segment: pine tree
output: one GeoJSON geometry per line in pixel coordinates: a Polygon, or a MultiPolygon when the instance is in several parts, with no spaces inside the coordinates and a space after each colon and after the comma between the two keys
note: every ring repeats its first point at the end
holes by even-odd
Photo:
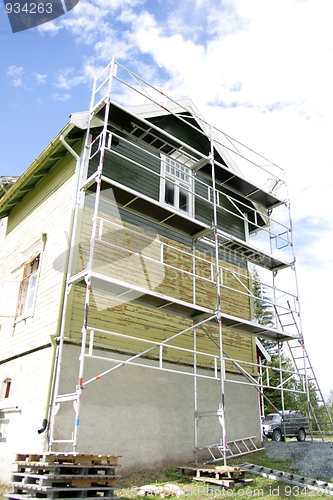
{"type": "Polygon", "coordinates": [[[273,317],[274,317],[271,303],[266,291],[265,286],[261,282],[259,274],[256,268],[251,274],[252,282],[252,292],[254,296],[254,315],[260,324],[268,326],[274,326],[273,317]]]}
{"type": "MultiPolygon", "coordinates": [[[[255,268],[251,274],[252,288],[252,292],[254,297],[253,304],[254,312],[254,316],[257,320],[259,324],[272,327],[274,324],[274,317],[273,308],[268,295],[265,286],[262,284],[259,273],[255,268]]],[[[264,346],[267,351],[269,351],[270,355],[275,352],[277,352],[277,346],[276,342],[265,339],[260,338],[260,340],[264,346]]]]}

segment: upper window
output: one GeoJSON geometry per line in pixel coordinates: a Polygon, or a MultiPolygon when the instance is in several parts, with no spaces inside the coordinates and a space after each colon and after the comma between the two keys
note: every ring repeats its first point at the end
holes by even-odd
{"type": "Polygon", "coordinates": [[[24,265],[23,278],[20,284],[19,294],[16,315],[16,319],[23,319],[33,315],[37,286],[38,274],[40,259],[40,252],[24,265]]]}
{"type": "Polygon", "coordinates": [[[3,399],[5,399],[9,398],[10,391],[11,387],[11,379],[8,378],[3,381],[3,399]]]}
{"type": "Polygon", "coordinates": [[[6,378],[2,383],[0,386],[0,401],[4,402],[5,400],[9,398],[11,389],[11,384],[12,382],[10,378],[6,378]]]}
{"type": "Polygon", "coordinates": [[[171,158],[162,155],[161,168],[160,202],[173,206],[177,210],[185,212],[193,216],[193,203],[192,180],[191,172],[189,168],[171,158]]]}

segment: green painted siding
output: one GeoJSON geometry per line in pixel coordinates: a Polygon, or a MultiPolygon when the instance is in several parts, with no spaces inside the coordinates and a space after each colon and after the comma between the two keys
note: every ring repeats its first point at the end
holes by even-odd
{"type": "MultiPolygon", "coordinates": [[[[218,226],[224,231],[231,235],[244,240],[245,238],[244,223],[239,216],[239,214],[236,209],[228,199],[223,195],[224,191],[220,188],[216,188],[219,195],[219,204],[217,208],[218,222],[218,226]]],[[[195,218],[201,222],[210,225],[213,220],[213,214],[212,193],[208,194],[209,187],[212,187],[212,181],[197,174],[198,182],[195,183],[195,193],[196,197],[195,206],[195,218]]]]}
{"type": "MultiPolygon", "coordinates": [[[[145,151],[149,151],[145,145],[140,144],[141,150],[131,146],[124,141],[120,140],[118,144],[112,146],[112,150],[123,157],[118,156],[108,151],[105,152],[105,156],[103,168],[103,175],[127,187],[135,190],[151,198],[156,201],[159,201],[159,190],[160,180],[159,176],[160,170],[160,158],[155,154],[149,154],[145,151]],[[138,162],[142,167],[137,165],[138,162]]],[[[97,168],[97,157],[90,165],[89,176],[93,173],[94,168],[97,168]]]]}
{"type": "MultiPolygon", "coordinates": [[[[131,139],[133,146],[126,142],[119,140],[112,147],[121,157],[114,155],[106,150],[103,169],[103,175],[156,201],[160,200],[160,169],[161,161],[157,153],[138,141],[131,139]],[[141,150],[134,145],[140,146],[141,150]]],[[[218,226],[233,236],[241,239],[245,239],[244,223],[238,211],[223,194],[222,188],[218,187],[220,193],[218,211],[218,226]]],[[[194,218],[201,222],[210,226],[213,220],[213,205],[209,198],[210,196],[208,190],[211,185],[211,181],[198,173],[195,178],[194,187],[195,203],[194,218]]],[[[89,174],[90,176],[97,167],[98,161],[98,155],[96,155],[90,164],[89,174]]]]}
{"type": "MultiPolygon", "coordinates": [[[[153,123],[167,132],[171,134],[198,151],[205,155],[208,155],[210,151],[210,144],[207,138],[199,131],[187,126],[177,118],[171,115],[167,115],[156,119],[154,118],[150,120],[153,123]]],[[[189,118],[188,121],[191,125],[198,127],[196,123],[193,118],[189,118]]]]}

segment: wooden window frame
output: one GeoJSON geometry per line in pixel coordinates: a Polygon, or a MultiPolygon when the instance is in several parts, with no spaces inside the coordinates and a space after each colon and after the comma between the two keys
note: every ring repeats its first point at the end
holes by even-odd
{"type": "Polygon", "coordinates": [[[186,166],[170,157],[161,154],[161,166],[160,189],[160,202],[164,205],[172,207],[179,212],[186,214],[192,217],[194,214],[193,179],[191,170],[186,166]],[[183,208],[182,200],[183,199],[187,198],[186,209],[183,208]]]}
{"type": "Polygon", "coordinates": [[[8,399],[10,394],[11,384],[11,379],[4,381],[5,385],[4,399],[8,399]]]}
{"type": "Polygon", "coordinates": [[[20,284],[15,319],[15,323],[20,321],[29,317],[33,317],[36,299],[40,270],[41,252],[38,252],[26,262],[23,267],[23,275],[20,284]]]}
{"type": "Polygon", "coordinates": [[[3,380],[2,385],[0,388],[0,400],[2,400],[3,401],[8,399],[10,395],[11,387],[12,383],[12,379],[8,377],[7,378],[3,380]]]}

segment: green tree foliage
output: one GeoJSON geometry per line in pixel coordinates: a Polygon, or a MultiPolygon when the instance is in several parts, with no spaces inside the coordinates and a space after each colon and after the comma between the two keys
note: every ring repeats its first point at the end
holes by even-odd
{"type": "Polygon", "coordinates": [[[274,323],[273,318],[274,318],[272,305],[270,299],[268,295],[265,286],[261,282],[259,274],[256,268],[251,272],[252,282],[252,292],[255,298],[253,303],[254,309],[254,315],[260,324],[268,326],[273,326],[274,323]]]}
{"type": "MultiPolygon", "coordinates": [[[[316,387],[312,381],[308,379],[308,387],[310,403],[313,410],[318,414],[319,404],[318,406],[316,387]]],[[[301,411],[305,414],[309,412],[307,396],[306,394],[296,394],[296,399],[297,409],[301,411]]],[[[296,385],[296,390],[304,391],[304,388],[302,383],[299,379],[296,385]]]]}
{"type": "MultiPolygon", "coordinates": [[[[272,389],[264,389],[264,394],[276,408],[280,411],[283,409],[294,410],[299,409],[297,401],[298,395],[295,391],[298,387],[298,377],[294,375],[293,376],[294,368],[292,361],[280,350],[280,354],[278,351],[271,354],[271,360],[269,364],[270,368],[268,372],[268,380],[264,375],[263,380],[264,385],[269,385],[272,389]],[[284,387],[283,398],[283,403],[282,400],[282,394],[280,390],[274,389],[277,387],[284,387]],[[281,357],[281,367],[282,371],[278,370],[280,365],[279,356],[281,357]]],[[[270,403],[266,401],[265,408],[265,414],[275,411],[270,403]]]]}
{"type": "MultiPolygon", "coordinates": [[[[251,272],[252,284],[252,292],[254,297],[253,302],[254,316],[257,320],[259,324],[271,327],[275,326],[274,325],[274,314],[273,309],[270,298],[268,295],[266,288],[262,283],[259,273],[256,268],[251,272]]],[[[278,352],[278,346],[276,342],[265,339],[260,339],[265,348],[269,353],[271,355],[278,352]]]]}
{"type": "Polygon", "coordinates": [[[333,420],[333,390],[331,389],[328,397],[325,402],[326,402],[326,409],[325,409],[323,405],[321,406],[320,407],[318,412],[319,416],[318,418],[320,422],[324,422],[327,424],[321,425],[322,430],[326,431],[327,432],[331,435],[332,435],[333,430],[328,417],[326,411],[327,408],[327,410],[332,420],[333,420]]]}

